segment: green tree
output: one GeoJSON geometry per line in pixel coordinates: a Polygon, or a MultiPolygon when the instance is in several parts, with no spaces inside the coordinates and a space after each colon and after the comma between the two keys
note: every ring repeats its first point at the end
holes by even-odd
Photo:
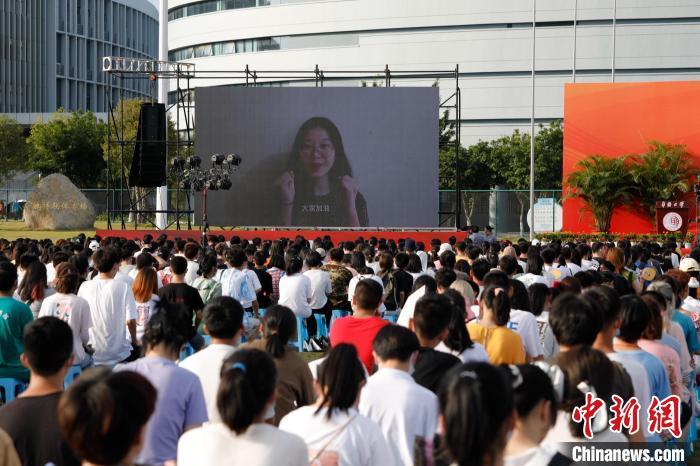
{"type": "Polygon", "coordinates": [[[610,222],[614,209],[630,201],[634,188],[634,183],[627,163],[628,157],[611,158],[599,155],[592,155],[582,160],[577,164],[578,170],[570,174],[567,179],[568,190],[566,198],[580,198],[585,202],[589,211],[593,214],[597,230],[603,232],[608,232],[610,228],[610,222]]]}
{"type": "Polygon", "coordinates": [[[56,172],[63,174],[79,187],[84,188],[95,187],[99,180],[99,175],[104,168],[101,145],[107,126],[102,122],[91,112],[76,112],[68,114],[59,109],[50,122],[34,124],[27,142],[29,146],[28,167],[39,172],[43,177],[56,172]]]}
{"type": "Polygon", "coordinates": [[[631,156],[630,173],[634,182],[634,197],[651,219],[655,218],[655,206],[657,201],[672,199],[681,193],[689,192],[692,174],[690,167],[689,154],[684,145],[665,144],[657,141],[650,141],[648,152],[631,156]]]}
{"type": "Polygon", "coordinates": [[[0,162],[0,181],[12,175],[15,171],[20,170],[23,166],[26,155],[26,144],[22,126],[13,119],[4,115],[0,115],[0,162]]]}

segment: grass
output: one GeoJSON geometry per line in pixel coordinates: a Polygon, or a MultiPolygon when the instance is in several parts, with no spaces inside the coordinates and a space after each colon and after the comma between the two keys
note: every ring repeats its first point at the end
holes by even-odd
{"type": "MultiPolygon", "coordinates": [[[[70,238],[76,236],[81,233],[90,236],[95,234],[96,229],[76,230],[36,230],[27,228],[23,221],[19,221],[9,220],[11,221],[0,220],[0,237],[9,240],[14,240],[18,238],[45,239],[50,239],[54,241],[61,239],[70,238]]],[[[101,229],[106,228],[106,221],[94,223],[97,229],[101,229]]]]}

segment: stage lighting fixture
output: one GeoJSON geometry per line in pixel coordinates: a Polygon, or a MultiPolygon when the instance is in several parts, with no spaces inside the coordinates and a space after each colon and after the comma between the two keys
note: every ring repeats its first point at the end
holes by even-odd
{"type": "Polygon", "coordinates": [[[184,179],[179,182],[179,188],[183,190],[189,190],[191,186],[190,182],[188,180],[184,179]]]}
{"type": "Polygon", "coordinates": [[[229,154],[225,156],[225,162],[232,166],[236,167],[240,165],[242,161],[242,159],[239,155],[235,154],[229,154]]]}
{"type": "Polygon", "coordinates": [[[223,155],[219,154],[213,154],[211,157],[212,164],[215,165],[221,166],[227,158],[223,155]]]}
{"type": "Polygon", "coordinates": [[[227,175],[222,178],[220,178],[217,182],[218,188],[221,190],[227,190],[231,189],[232,185],[230,178],[227,175]]]}
{"type": "Polygon", "coordinates": [[[190,168],[196,168],[200,166],[201,164],[201,158],[198,156],[191,156],[187,158],[187,163],[190,168]]]}
{"type": "Polygon", "coordinates": [[[177,170],[183,170],[185,165],[185,160],[180,157],[176,157],[171,160],[171,165],[172,169],[177,170]]]}

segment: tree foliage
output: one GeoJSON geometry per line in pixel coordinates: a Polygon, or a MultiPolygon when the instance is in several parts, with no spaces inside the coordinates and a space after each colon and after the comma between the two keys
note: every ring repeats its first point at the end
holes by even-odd
{"type": "Polygon", "coordinates": [[[46,123],[37,123],[32,126],[30,135],[27,141],[29,147],[27,164],[28,168],[38,171],[43,177],[55,173],[61,173],[68,177],[73,183],[82,188],[95,187],[104,166],[101,144],[106,130],[106,125],[102,122],[91,112],[75,112],[69,114],[59,110],[51,121],[46,123]]]}
{"type": "Polygon", "coordinates": [[[4,115],[0,115],[0,162],[0,181],[10,176],[16,171],[22,168],[26,155],[26,145],[22,126],[13,119],[4,115]]]}

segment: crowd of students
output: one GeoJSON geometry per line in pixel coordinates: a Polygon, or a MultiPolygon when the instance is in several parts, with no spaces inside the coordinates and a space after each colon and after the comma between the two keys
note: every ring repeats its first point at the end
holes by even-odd
{"type": "Polygon", "coordinates": [[[572,463],[571,442],[680,442],[694,439],[696,359],[698,353],[700,248],[682,254],[673,241],[665,244],[501,242],[475,232],[461,241],[421,243],[410,239],[395,241],[372,238],[333,244],[330,238],[267,241],[208,236],[206,244],[146,235],[141,241],[81,237],[58,241],[0,241],[0,379],[16,381],[25,390],[0,409],[0,465],[343,465],[563,465],[572,463]],[[679,431],[650,429],[646,417],[653,402],[672,395],[680,397],[679,431]],[[640,403],[641,428],[616,430],[606,421],[615,396],[640,403]],[[573,418],[591,393],[607,404],[602,419],[594,419],[591,436],[573,418]],[[327,348],[322,356],[307,364],[296,349],[297,331],[309,334],[306,349],[327,348]],[[67,373],[82,372],[64,393],[67,373]],[[328,342],[318,325],[330,324],[328,342]],[[350,314],[335,319],[333,310],[350,314]]]}

